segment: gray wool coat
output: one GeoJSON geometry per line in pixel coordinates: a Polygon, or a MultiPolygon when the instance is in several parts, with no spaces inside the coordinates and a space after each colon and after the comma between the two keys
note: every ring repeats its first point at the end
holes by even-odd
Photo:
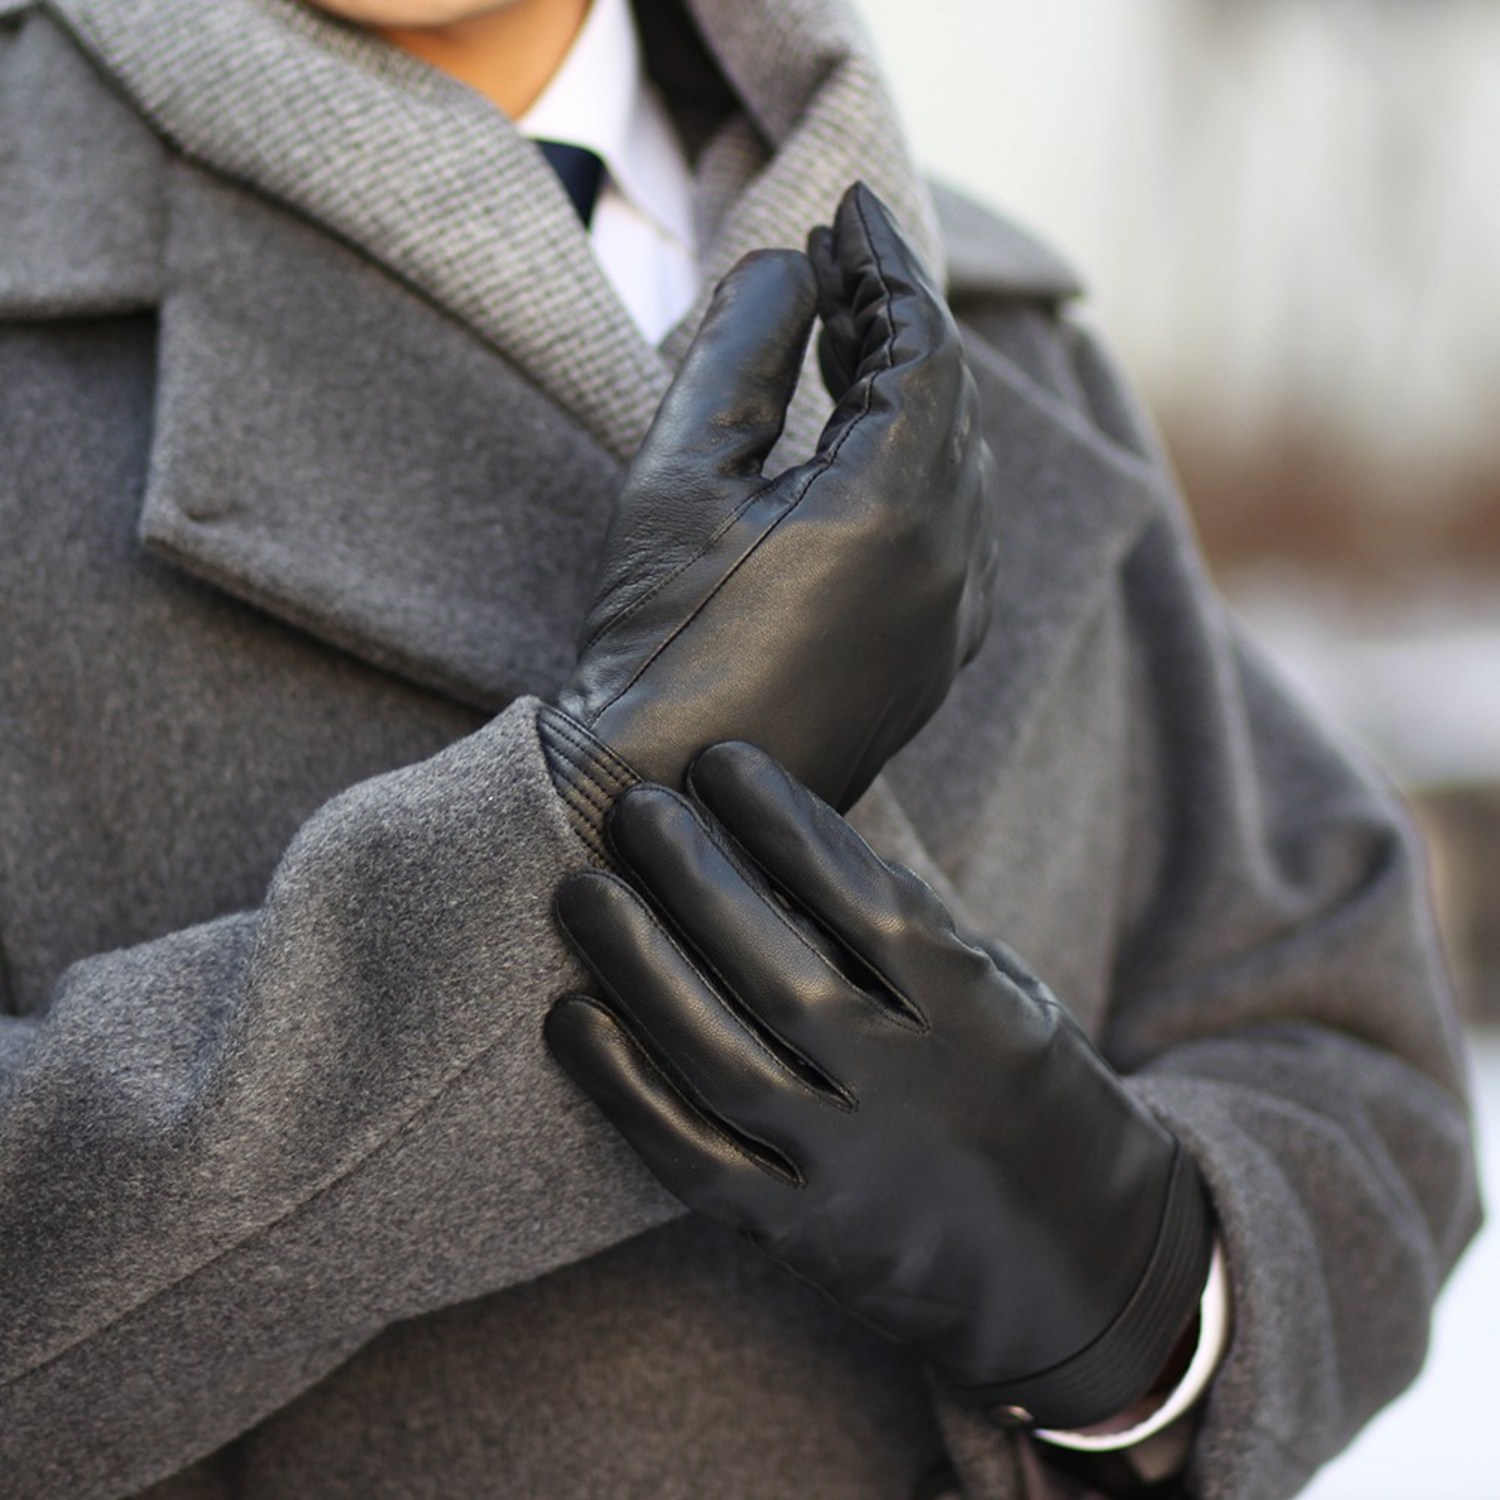
{"type": "MultiPolygon", "coordinates": [[[[547,1059],[539,1028],[549,1000],[579,979],[548,918],[552,888],[585,858],[546,775],[533,710],[566,672],[614,482],[697,316],[651,351],[611,299],[559,192],[507,125],[467,92],[284,0],[0,0],[0,1496],[22,1497],[662,1497],[906,1497],[945,1463],[982,1500],[1051,1492],[1028,1442],[958,1408],[916,1364],[723,1231],[687,1220],[547,1059]]],[[[1073,312],[1068,270],[1005,221],[939,194],[950,294],[966,330],[1007,505],[1004,573],[990,639],[939,715],[856,810],[871,840],[930,879],[965,924],[1024,953],[1204,1166],[1228,1255],[1236,1325],[1191,1461],[1191,1492],[1224,1499],[1289,1495],[1418,1369],[1433,1295],[1478,1221],[1459,1045],[1412,839],[1388,791],[1285,694],[1214,598],[1150,430],[1073,312]]],[[[859,33],[831,0],[692,0],[721,91],[695,119],[700,227],[709,277],[756,243],[796,243],[858,169],[939,249],[929,200],[908,165],[859,33]]],[[[789,452],[816,430],[821,396],[810,379],[787,437],[789,452]]]]}

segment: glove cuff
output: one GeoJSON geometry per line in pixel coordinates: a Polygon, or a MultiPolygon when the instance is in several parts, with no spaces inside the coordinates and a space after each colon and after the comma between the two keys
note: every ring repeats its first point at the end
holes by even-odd
{"type": "Polygon", "coordinates": [[[566,808],[570,822],[597,862],[607,867],[612,866],[603,832],[605,818],[618,794],[641,779],[626,762],[576,720],[551,705],[542,704],[536,718],[538,736],[552,781],[566,808]]]}
{"type": "Polygon", "coordinates": [[[1179,1143],[1176,1147],[1160,1229],[1147,1267],[1131,1298],[1113,1322],[1088,1346],[1056,1366],[1034,1375],[992,1386],[969,1389],[968,1393],[1001,1422],[1021,1422],[1054,1429],[1079,1429],[1114,1416],[1148,1392],[1199,1306],[1212,1255],[1215,1234],[1206,1189],[1195,1163],[1179,1143]]]}

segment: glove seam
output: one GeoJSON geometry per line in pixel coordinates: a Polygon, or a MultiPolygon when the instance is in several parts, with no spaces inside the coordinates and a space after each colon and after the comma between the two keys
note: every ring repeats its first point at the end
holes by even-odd
{"type": "MultiPolygon", "coordinates": [[[[595,712],[591,722],[596,723],[617,702],[622,698],[715,598],[774,532],[802,503],[815,480],[831,467],[843,443],[868,412],[868,403],[854,422],[782,511],[697,603],[689,614],[677,623],[663,639],[659,641],[626,681],[595,712]]],[[[729,530],[727,526],[717,539],[704,547],[683,569],[706,557],[729,530]]],[[[754,495],[737,511],[730,524],[754,501],[754,495]]],[[[631,606],[632,610],[647,603],[648,596],[631,606]]],[[[774,487],[773,481],[757,492],[757,496],[774,487]]]]}
{"type": "MultiPolygon", "coordinates": [[[[869,392],[873,392],[874,383],[880,374],[886,373],[894,367],[895,320],[889,315],[894,296],[886,270],[882,263],[880,254],[863,203],[856,198],[854,206],[865,234],[882,291],[884,306],[887,312],[886,335],[883,350],[885,365],[870,377],[869,392]]],[[[860,413],[861,418],[867,413],[870,403],[867,392],[866,408],[860,413]]]]}
{"type": "Polygon", "coordinates": [[[575,798],[584,802],[591,811],[597,813],[601,824],[610,804],[603,787],[593,776],[586,765],[568,758],[564,751],[559,750],[555,753],[565,769],[573,774],[565,776],[562,791],[565,800],[570,802],[575,798]]]}
{"type": "Polygon", "coordinates": [[[568,780],[567,786],[570,792],[574,793],[587,803],[590,809],[598,813],[601,820],[611,804],[602,784],[597,781],[586,766],[578,762],[566,761],[570,768],[577,772],[578,780],[568,780]]]}
{"type": "Polygon", "coordinates": [[[775,487],[776,479],[766,480],[734,508],[719,526],[694,553],[661,578],[645,593],[633,601],[620,612],[601,624],[580,643],[578,653],[580,657],[591,647],[621,626],[691,567],[709,555],[745,512],[758,500],[775,487]]]}
{"type": "MultiPolygon", "coordinates": [[[[829,961],[788,918],[785,912],[772,906],[773,913],[801,943],[832,973],[836,980],[882,1020],[919,1037],[929,1036],[933,1029],[931,1021],[906,993],[904,987],[893,982],[879,965],[874,962],[858,947],[829,928],[829,937],[868,971],[900,1004],[894,1007],[881,1002],[873,993],[857,984],[829,961]]],[[[795,794],[796,783],[783,767],[773,762],[772,767],[781,777],[785,786],[795,794]]],[[[871,857],[889,872],[893,867],[871,849],[871,857]]],[[[921,882],[934,899],[942,902],[926,883],[921,882]]],[[[710,838],[715,838],[714,829],[704,826],[710,838]]],[[[767,883],[774,886],[775,882],[767,875],[767,883]]]]}
{"type": "Polygon", "coordinates": [[[543,705],[551,710],[548,720],[549,728],[581,754],[580,768],[603,794],[609,795],[609,786],[591,773],[594,766],[601,765],[615,771],[621,780],[640,780],[639,775],[624,758],[601,742],[565,712],[550,705],[543,705]]]}
{"type": "Polygon", "coordinates": [[[569,825],[594,861],[607,867],[609,859],[602,834],[604,821],[615,795],[639,778],[627,762],[592,737],[589,732],[552,705],[541,704],[536,712],[536,731],[552,783],[564,805],[569,825]],[[617,784],[613,785],[605,777],[613,775],[617,784]]]}

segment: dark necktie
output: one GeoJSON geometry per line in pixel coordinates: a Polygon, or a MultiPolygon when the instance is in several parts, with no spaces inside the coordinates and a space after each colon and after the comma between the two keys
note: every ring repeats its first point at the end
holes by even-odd
{"type": "Polygon", "coordinates": [[[586,148],[566,143],[538,139],[534,142],[558,177],[584,225],[589,226],[602,178],[603,164],[596,154],[586,148]]]}

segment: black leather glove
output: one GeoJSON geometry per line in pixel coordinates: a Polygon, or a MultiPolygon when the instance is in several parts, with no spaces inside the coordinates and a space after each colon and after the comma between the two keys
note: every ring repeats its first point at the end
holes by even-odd
{"type": "Polygon", "coordinates": [[[558,1061],[598,1103],[663,1183],[690,1207],[733,1227],[879,1330],[917,1346],[942,1373],[998,1415],[1017,1407],[1045,1426],[1075,1427],[1110,1417],[1147,1391],[1197,1310],[1213,1244],[1210,1214],[1198,1170],[1172,1134],[1133,1098],[1064,1008],[1012,954],[961,938],[934,892],[907,869],[881,861],[842,818],[757,749],[717,745],[696,760],[689,779],[696,804],[662,787],[640,786],[621,797],[607,827],[616,858],[651,902],[612,874],[570,877],[557,891],[557,918],[607,998],[564,997],[549,1014],[546,1037],[558,1061]]]}
{"type": "Polygon", "coordinates": [[[997,553],[995,467],[979,430],[977,392],[947,305],[878,198],[858,184],[843,198],[833,229],[813,233],[808,252],[764,251],[747,257],[725,279],[623,483],[605,540],[601,572],[573,674],[539,722],[554,777],[588,836],[616,791],[638,777],[679,787],[693,754],[716,739],[743,738],[766,747],[833,804],[846,808],[935,711],[986,632],[997,553]],[[812,459],[770,479],[761,470],[780,434],[817,311],[824,319],[819,356],[836,407],[812,459]]]}

